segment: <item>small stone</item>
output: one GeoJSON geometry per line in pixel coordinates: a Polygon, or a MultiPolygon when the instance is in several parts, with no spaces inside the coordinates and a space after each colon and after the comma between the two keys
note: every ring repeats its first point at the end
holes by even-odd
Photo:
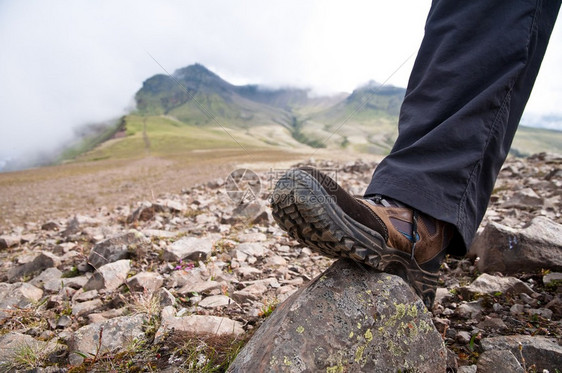
{"type": "Polygon", "coordinates": [[[288,265],[287,264],[287,260],[282,257],[278,255],[272,255],[274,256],[270,256],[265,260],[265,264],[268,266],[275,267],[280,267],[288,265]]]}
{"type": "Polygon", "coordinates": [[[254,232],[256,233],[246,233],[238,235],[238,239],[241,243],[252,242],[262,242],[267,240],[267,236],[263,233],[259,232],[254,232]]]}
{"type": "Polygon", "coordinates": [[[30,306],[35,302],[39,301],[43,295],[43,291],[40,289],[28,283],[13,283],[15,284],[0,283],[0,320],[4,319],[6,315],[3,310],[13,308],[13,307],[26,308],[30,306]]]}
{"type": "Polygon", "coordinates": [[[560,295],[558,295],[548,303],[545,307],[553,312],[553,318],[558,319],[562,318],[562,299],[560,295]]]}
{"type": "Polygon", "coordinates": [[[49,221],[40,226],[42,230],[53,231],[57,231],[61,228],[59,224],[53,221],[49,221]]]}
{"type": "Polygon", "coordinates": [[[205,308],[215,308],[228,306],[235,303],[228,296],[222,295],[213,295],[215,296],[210,296],[205,298],[198,303],[199,306],[205,308]]]}
{"type": "Polygon", "coordinates": [[[216,224],[218,221],[218,217],[212,214],[200,214],[195,217],[195,219],[196,223],[202,225],[207,225],[216,224]]]}
{"type": "Polygon", "coordinates": [[[136,221],[147,221],[153,218],[156,212],[156,208],[149,202],[146,201],[141,203],[139,207],[127,218],[127,223],[130,224],[136,221]]]}
{"type": "Polygon", "coordinates": [[[240,267],[235,270],[236,275],[242,278],[247,278],[251,277],[255,275],[258,275],[262,273],[262,271],[254,267],[248,266],[243,266],[245,267],[240,267]]]}
{"type": "Polygon", "coordinates": [[[545,285],[562,284],[562,273],[560,272],[552,272],[543,276],[543,284],[545,285]]]}
{"type": "Polygon", "coordinates": [[[241,323],[224,317],[197,315],[193,315],[177,317],[174,308],[170,306],[163,308],[161,314],[161,325],[155,336],[156,342],[166,333],[180,334],[185,333],[192,335],[213,335],[218,337],[225,336],[237,336],[244,333],[241,323]]]}
{"type": "Polygon", "coordinates": [[[115,290],[120,286],[125,283],[129,271],[131,267],[131,261],[127,259],[119,260],[118,261],[106,264],[100,267],[88,281],[84,286],[84,290],[98,290],[103,289],[110,290],[115,290]]]}
{"type": "Polygon", "coordinates": [[[72,319],[68,316],[64,315],[61,315],[57,321],[56,326],[56,328],[61,329],[63,329],[70,325],[72,323],[72,319]]]}
{"type": "Polygon", "coordinates": [[[59,292],[61,289],[66,288],[78,289],[85,286],[89,279],[86,275],[69,278],[55,278],[51,280],[46,281],[43,287],[45,291],[52,292],[59,292]]]}
{"type": "Polygon", "coordinates": [[[112,237],[97,243],[92,249],[88,258],[88,262],[96,269],[104,265],[118,260],[127,258],[129,254],[134,253],[141,255],[146,252],[148,244],[149,246],[151,241],[141,233],[135,230],[130,230],[129,232],[112,237]]]}
{"type": "Polygon", "coordinates": [[[178,290],[178,294],[185,295],[192,293],[207,293],[213,290],[221,288],[221,283],[214,281],[202,281],[200,282],[191,284],[189,283],[184,286],[178,290]]]}
{"type": "Polygon", "coordinates": [[[519,294],[520,299],[526,304],[532,305],[536,305],[537,304],[537,300],[524,293],[520,293],[522,294],[519,294]]]}
{"type": "Polygon", "coordinates": [[[76,302],[83,302],[92,300],[98,297],[100,293],[96,290],[91,290],[83,292],[85,291],[78,292],[73,296],[72,300],[76,302]]]}
{"type": "Polygon", "coordinates": [[[30,275],[37,272],[45,270],[45,269],[59,266],[61,264],[60,260],[57,256],[50,252],[46,251],[41,251],[33,257],[33,259],[22,265],[15,267],[8,271],[7,277],[9,282],[14,282],[20,280],[23,276],[30,275]]]}
{"type": "Polygon", "coordinates": [[[502,206],[502,208],[523,208],[521,209],[530,208],[539,208],[543,205],[544,201],[533,189],[529,188],[524,189],[520,190],[516,193],[506,202],[502,206]]]}
{"type": "Polygon", "coordinates": [[[240,250],[234,250],[233,255],[233,256],[239,263],[243,263],[248,259],[249,255],[240,250]]]}
{"type": "Polygon", "coordinates": [[[450,301],[453,298],[451,293],[450,292],[447,288],[442,288],[438,287],[436,290],[435,304],[443,304],[450,301]]]}
{"type": "Polygon", "coordinates": [[[553,372],[561,366],[562,358],[562,347],[557,343],[556,339],[540,336],[516,335],[511,335],[507,336],[500,336],[481,339],[481,345],[484,351],[509,350],[516,358],[522,355],[526,362],[527,368],[534,364],[536,371],[541,372],[545,369],[553,372]]]}
{"type": "Polygon", "coordinates": [[[486,319],[482,321],[478,324],[478,328],[483,329],[502,330],[506,330],[507,328],[506,324],[504,323],[502,319],[498,318],[486,318],[486,319]]]}
{"type": "Polygon", "coordinates": [[[16,371],[15,369],[8,369],[4,370],[12,361],[16,366],[20,365],[21,359],[24,358],[32,359],[34,357],[46,357],[56,350],[56,343],[52,342],[46,342],[34,339],[32,336],[23,334],[16,332],[8,332],[0,337],[0,368],[7,372],[16,371]],[[22,356],[20,351],[27,351],[27,356],[22,356]]]}
{"type": "Polygon", "coordinates": [[[510,307],[510,312],[512,315],[516,315],[523,314],[525,310],[525,307],[521,304],[515,304],[510,307]]]}
{"type": "Polygon", "coordinates": [[[553,313],[553,311],[549,309],[545,308],[542,308],[538,309],[531,309],[527,311],[530,316],[532,316],[537,315],[546,319],[552,319],[553,313]]]}
{"type": "Polygon", "coordinates": [[[94,356],[111,352],[119,351],[136,339],[140,341],[144,336],[143,328],[146,321],[146,315],[141,314],[119,317],[109,320],[97,323],[93,323],[82,327],[73,333],[68,343],[70,352],[69,357],[70,364],[74,365],[78,365],[82,363],[84,359],[83,355],[90,356],[94,356]],[[101,343],[98,339],[101,334],[101,343]]]}
{"type": "Polygon", "coordinates": [[[502,311],[503,309],[502,305],[498,303],[494,303],[492,307],[494,312],[498,313],[502,311]]]}
{"type": "Polygon", "coordinates": [[[486,274],[482,274],[467,287],[462,289],[467,290],[469,294],[487,294],[494,295],[499,293],[508,295],[524,293],[530,295],[535,293],[528,285],[514,277],[503,277],[486,274]]]}
{"type": "Polygon", "coordinates": [[[456,340],[461,343],[465,344],[469,343],[471,339],[471,335],[469,332],[463,331],[459,331],[456,336],[456,340]]]}
{"type": "Polygon", "coordinates": [[[79,303],[75,303],[72,307],[72,314],[75,316],[83,316],[93,312],[94,311],[99,308],[103,305],[103,303],[100,298],[88,301],[79,303]]]}
{"type": "Polygon", "coordinates": [[[258,223],[262,221],[264,213],[267,214],[267,208],[265,202],[260,200],[255,200],[248,203],[244,203],[239,205],[234,209],[232,213],[234,218],[238,221],[248,221],[258,223]]]}
{"type": "Polygon", "coordinates": [[[37,287],[43,287],[46,282],[60,279],[63,273],[58,269],[53,267],[54,268],[48,268],[46,269],[37,276],[30,280],[29,283],[37,287]]]}
{"type": "Polygon", "coordinates": [[[163,256],[164,260],[170,261],[189,260],[187,259],[196,260],[206,260],[211,255],[213,243],[210,239],[193,237],[184,237],[173,243],[164,249],[164,254],[163,256]]]}
{"type": "Polygon", "coordinates": [[[155,292],[163,285],[164,279],[160,274],[153,272],[142,272],[135,275],[127,280],[127,284],[131,291],[140,292],[147,292],[151,293],[155,292]]]}
{"type": "Polygon", "coordinates": [[[176,299],[172,293],[168,290],[165,288],[161,288],[158,293],[159,299],[159,303],[162,308],[168,306],[174,306],[176,303],[176,299]]]}
{"type": "Polygon", "coordinates": [[[167,283],[166,287],[171,288],[182,287],[188,284],[197,283],[203,281],[201,274],[201,268],[195,268],[190,270],[176,270],[172,272],[171,276],[167,279],[167,283]]]}
{"type": "Polygon", "coordinates": [[[482,314],[483,307],[480,300],[471,302],[460,305],[456,310],[456,314],[463,318],[468,319],[479,319],[482,314]]]}
{"type": "Polygon", "coordinates": [[[457,373],[477,373],[477,365],[469,365],[465,366],[459,366],[457,370],[457,373]]]}
{"type": "Polygon", "coordinates": [[[479,357],[477,365],[477,371],[485,373],[487,372],[502,373],[524,373],[524,369],[510,350],[490,350],[485,352],[479,357]]]}
{"type": "Polygon", "coordinates": [[[249,256],[254,256],[252,257],[260,258],[266,255],[267,250],[262,243],[240,243],[234,250],[239,251],[249,256]]]}
{"type": "Polygon", "coordinates": [[[158,211],[167,211],[171,212],[176,213],[182,212],[187,210],[187,206],[181,202],[169,199],[164,199],[166,200],[160,200],[156,201],[153,205],[157,210],[158,211]]]}
{"type": "Polygon", "coordinates": [[[450,324],[450,320],[442,318],[434,317],[433,320],[434,325],[438,331],[440,333],[444,333],[444,332],[448,327],[450,324]]]}
{"type": "Polygon", "coordinates": [[[311,256],[313,252],[312,251],[310,248],[305,247],[304,249],[303,247],[299,256],[300,257],[306,257],[311,256]]]}
{"type": "Polygon", "coordinates": [[[14,236],[2,235],[4,236],[0,236],[0,250],[9,248],[14,247],[20,244],[21,238],[20,236],[14,236]]]}

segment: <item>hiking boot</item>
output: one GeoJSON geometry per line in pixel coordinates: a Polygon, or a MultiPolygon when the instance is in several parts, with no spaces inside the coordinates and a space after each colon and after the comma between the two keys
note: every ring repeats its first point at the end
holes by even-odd
{"type": "Polygon", "coordinates": [[[277,183],[271,199],[273,215],[278,224],[292,237],[313,250],[332,258],[346,257],[381,271],[398,275],[408,282],[424,302],[431,311],[434,301],[439,269],[454,231],[453,226],[418,212],[398,202],[378,196],[369,199],[356,199],[343,190],[333,179],[313,168],[300,168],[288,171],[277,183]]]}

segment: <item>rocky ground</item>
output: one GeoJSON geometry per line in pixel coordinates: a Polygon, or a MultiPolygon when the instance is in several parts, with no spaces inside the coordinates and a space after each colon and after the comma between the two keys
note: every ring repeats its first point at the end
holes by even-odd
{"type": "MultiPolygon", "coordinates": [[[[216,179],[181,192],[113,209],[101,208],[95,213],[2,228],[0,236],[0,371],[82,372],[89,371],[188,371],[223,372],[246,341],[279,304],[333,263],[287,237],[274,223],[266,199],[284,169],[258,173],[259,181],[249,173],[228,180],[216,179]]],[[[464,259],[448,258],[443,265],[442,280],[433,312],[433,321],[448,347],[450,372],[495,372],[500,365],[510,371],[562,371],[562,191],[562,157],[542,153],[527,159],[511,159],[503,166],[487,213],[471,255],[464,259]]],[[[359,195],[364,191],[376,163],[356,163],[307,162],[331,174],[350,192],[359,195]]]]}

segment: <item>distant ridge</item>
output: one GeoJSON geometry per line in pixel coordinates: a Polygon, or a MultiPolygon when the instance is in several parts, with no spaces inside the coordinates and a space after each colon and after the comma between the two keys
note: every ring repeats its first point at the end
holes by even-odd
{"type": "MultiPolygon", "coordinates": [[[[194,64],[176,70],[172,75],[158,74],[146,79],[135,95],[136,109],[122,118],[112,131],[106,132],[92,140],[92,136],[85,139],[82,145],[73,147],[66,158],[85,160],[134,157],[146,154],[164,155],[177,154],[189,150],[237,147],[252,148],[280,147],[285,148],[330,148],[345,149],[359,153],[388,154],[398,134],[397,122],[400,108],[405,92],[404,88],[380,85],[372,80],[349,94],[340,94],[332,96],[312,96],[309,90],[300,88],[269,88],[254,84],[244,85],[233,85],[201,64],[194,64]],[[118,132],[120,136],[107,136],[118,132]]],[[[540,129],[521,127],[514,142],[512,153],[523,156],[542,151],[560,152],[562,145],[562,132],[540,129]]]]}

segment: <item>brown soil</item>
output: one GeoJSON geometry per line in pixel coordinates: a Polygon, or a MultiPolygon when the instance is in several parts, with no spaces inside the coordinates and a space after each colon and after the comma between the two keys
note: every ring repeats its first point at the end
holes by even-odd
{"type": "Polygon", "coordinates": [[[246,152],[241,149],[214,149],[212,150],[198,150],[167,157],[146,156],[141,158],[121,160],[102,160],[91,162],[79,162],[56,166],[0,174],[0,234],[11,226],[22,225],[27,222],[45,222],[55,218],[68,217],[75,214],[85,214],[104,207],[111,208],[143,200],[153,200],[164,193],[178,193],[184,188],[218,178],[225,179],[232,170],[239,167],[247,167],[258,170],[287,167],[296,162],[313,156],[320,159],[333,158],[355,160],[355,155],[347,153],[337,154],[320,151],[299,152],[265,149],[246,152]]]}

